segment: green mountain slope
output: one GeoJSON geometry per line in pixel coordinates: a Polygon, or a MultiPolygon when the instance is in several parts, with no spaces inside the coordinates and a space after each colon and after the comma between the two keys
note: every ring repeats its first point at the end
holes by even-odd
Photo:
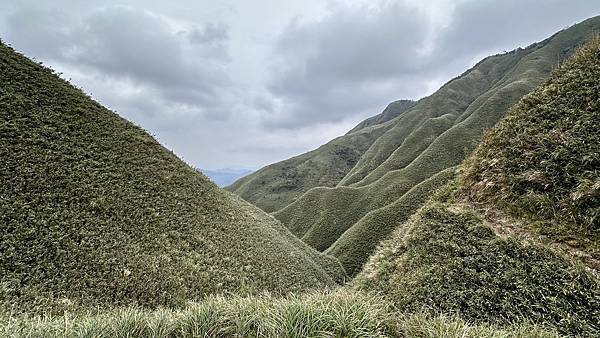
{"type": "Polygon", "coordinates": [[[390,104],[383,113],[364,121],[347,134],[335,139],[313,151],[268,166],[237,181],[226,189],[239,195],[246,200],[269,212],[277,211],[291,203],[309,189],[320,186],[333,187],[353,168],[363,154],[375,140],[389,129],[392,125],[387,122],[394,117],[399,115],[414,105],[413,101],[401,100],[390,104]]]}
{"type": "Polygon", "coordinates": [[[507,325],[525,321],[556,327],[562,334],[596,337],[600,334],[598,311],[600,307],[600,268],[597,264],[598,232],[598,214],[600,203],[600,169],[598,126],[600,119],[600,38],[595,38],[558,69],[547,82],[525,97],[507,113],[507,117],[489,132],[473,154],[462,165],[460,178],[443,190],[407,222],[401,223],[390,238],[384,242],[355,280],[355,287],[366,290],[377,290],[401,308],[417,312],[425,311],[455,313],[469,320],[507,325]],[[543,236],[557,232],[561,236],[543,236]]]}
{"type": "Polygon", "coordinates": [[[563,255],[540,244],[497,236],[479,216],[471,211],[455,210],[447,205],[429,203],[407,223],[401,225],[373,256],[353,282],[358,290],[376,290],[407,312],[454,313],[470,321],[506,325],[527,321],[558,328],[564,334],[583,336],[597,336],[600,332],[596,313],[600,305],[600,282],[593,274],[563,255]]]}
{"type": "MultiPolygon", "coordinates": [[[[600,18],[593,18],[558,33],[546,40],[526,48],[487,58],[459,77],[451,81],[431,96],[420,101],[412,108],[395,119],[388,122],[395,124],[374,142],[344,179],[334,188],[315,188],[308,191],[294,202],[273,214],[306,242],[322,251],[329,248],[343,236],[345,240],[352,239],[357,243],[344,243],[344,251],[332,248],[328,252],[335,254],[344,261],[345,267],[350,272],[357,271],[357,267],[367,259],[378,242],[359,241],[363,236],[344,236],[344,232],[354,233],[353,227],[358,225],[378,234],[377,239],[384,238],[392,228],[381,222],[370,223],[369,219],[363,220],[369,213],[399,201],[412,188],[449,168],[459,165],[475,147],[484,131],[503,117],[507,109],[545,80],[557,65],[557,55],[563,59],[595,34],[600,28],[600,18]]],[[[434,190],[421,193],[426,195],[434,190]]]]}
{"type": "Polygon", "coordinates": [[[414,106],[417,102],[410,100],[399,100],[391,103],[385,108],[383,112],[379,114],[366,119],[360,123],[348,132],[348,134],[352,133],[365,128],[371,126],[384,123],[393,119],[397,117],[414,106]]]}
{"type": "Polygon", "coordinates": [[[485,137],[464,166],[463,185],[471,201],[494,205],[502,205],[507,212],[515,210],[541,222],[538,226],[543,227],[560,223],[563,234],[572,237],[594,237],[595,243],[600,241],[600,55],[600,40],[596,40],[580,52],[560,69],[546,85],[535,90],[510,111],[507,117],[485,137]]]}
{"type": "Polygon", "coordinates": [[[366,260],[365,257],[369,257],[375,249],[376,245],[386,238],[398,225],[406,221],[430,198],[430,194],[443,186],[455,177],[455,168],[451,167],[438,173],[413,187],[398,199],[384,207],[369,212],[354,225],[342,234],[325,252],[338,258],[345,268],[347,273],[352,276],[359,272],[366,260]]]}
{"type": "Polygon", "coordinates": [[[334,285],[343,272],[335,259],[319,254],[295,237],[275,219],[230,193],[218,188],[204,176],[180,160],[141,129],[101,106],[54,74],[0,43],[0,217],[0,308],[11,311],[59,310],[70,306],[141,305],[174,305],[212,293],[240,290],[268,290],[274,292],[287,292],[334,285]]]}

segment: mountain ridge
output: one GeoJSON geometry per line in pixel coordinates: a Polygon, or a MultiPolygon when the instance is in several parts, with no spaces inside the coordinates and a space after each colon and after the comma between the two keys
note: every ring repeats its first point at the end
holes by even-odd
{"type": "Polygon", "coordinates": [[[512,324],[525,320],[557,328],[562,335],[594,337],[600,333],[597,310],[600,306],[600,286],[598,258],[600,195],[600,173],[596,170],[600,162],[597,124],[600,118],[600,37],[595,36],[562,65],[541,85],[513,105],[502,120],[487,132],[473,153],[460,165],[457,177],[440,190],[418,211],[409,219],[399,224],[388,239],[384,240],[352,283],[358,290],[378,290],[397,306],[412,311],[452,312],[473,321],[512,324]]]}
{"type": "MultiPolygon", "coordinates": [[[[545,80],[556,66],[557,54],[563,60],[594,35],[600,27],[600,17],[594,17],[565,29],[540,42],[506,53],[488,57],[446,84],[437,92],[426,98],[419,100],[416,105],[394,119],[384,123],[385,131],[376,137],[353,167],[336,186],[315,187],[302,194],[293,202],[272,213],[298,236],[319,250],[326,251],[341,237],[358,239],[356,236],[342,236],[370,212],[384,207],[398,200],[413,187],[446,169],[460,164],[475,147],[484,131],[494,125],[511,106],[545,80]]],[[[360,269],[358,262],[368,257],[363,250],[365,243],[360,244],[360,259],[345,251],[348,261],[343,265],[351,275],[360,269]]],[[[374,233],[381,232],[380,240],[388,234],[390,227],[381,224],[371,229],[374,233]]],[[[337,243],[337,247],[351,248],[359,245],[337,243]]],[[[376,248],[375,242],[367,245],[367,254],[376,248]]],[[[262,198],[261,192],[256,192],[258,198],[262,198]]]]}

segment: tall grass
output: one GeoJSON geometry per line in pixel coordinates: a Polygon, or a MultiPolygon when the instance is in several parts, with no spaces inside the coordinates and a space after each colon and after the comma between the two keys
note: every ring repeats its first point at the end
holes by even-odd
{"type": "Polygon", "coordinates": [[[378,337],[395,336],[391,307],[379,298],[360,293],[355,294],[336,292],[334,293],[318,293],[282,298],[276,298],[268,295],[243,297],[237,296],[213,296],[200,303],[193,303],[181,310],[161,309],[149,310],[133,307],[114,310],[97,314],[92,313],[54,317],[5,317],[4,323],[0,325],[0,336],[19,337],[378,337]]]}
{"type": "Polygon", "coordinates": [[[455,317],[441,316],[431,317],[422,314],[406,315],[397,315],[392,307],[379,297],[362,293],[353,293],[343,290],[338,292],[308,294],[283,298],[275,298],[268,295],[247,297],[234,296],[230,297],[213,296],[201,303],[194,303],[181,310],[160,309],[146,310],[139,308],[125,308],[97,314],[66,315],[58,317],[6,317],[0,323],[0,336],[5,337],[202,337],[495,337],[556,337],[554,333],[527,325],[504,330],[484,325],[475,326],[455,317]]]}

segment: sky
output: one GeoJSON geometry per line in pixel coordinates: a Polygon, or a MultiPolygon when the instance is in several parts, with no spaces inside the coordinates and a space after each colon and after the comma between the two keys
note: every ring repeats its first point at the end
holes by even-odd
{"type": "Polygon", "coordinates": [[[35,0],[1,0],[0,5],[0,39],[27,55],[51,67],[102,104],[142,127],[191,165],[201,168],[257,168],[311,150],[346,132],[363,119],[380,113],[389,102],[400,99],[418,99],[430,94],[486,56],[529,45],[584,19],[600,14],[600,0],[400,0],[396,1],[362,0],[253,0],[194,0],[178,1],[148,0],[115,1],[35,0]]]}

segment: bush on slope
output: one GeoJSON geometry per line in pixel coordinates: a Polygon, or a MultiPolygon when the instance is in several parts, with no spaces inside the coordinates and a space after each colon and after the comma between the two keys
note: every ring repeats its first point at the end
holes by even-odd
{"type": "Polygon", "coordinates": [[[297,240],[272,217],[218,188],[205,177],[181,161],[142,130],[104,108],[45,68],[0,43],[0,217],[0,306],[18,312],[34,311],[81,305],[108,306],[121,304],[158,305],[173,305],[208,294],[241,289],[282,292],[334,285],[334,277],[326,271],[340,270],[333,258],[320,255],[297,240]]]}
{"type": "MultiPolygon", "coordinates": [[[[321,250],[328,247],[370,212],[386,206],[400,198],[416,185],[446,169],[460,164],[476,146],[485,129],[493,126],[504,114],[508,108],[546,79],[556,65],[556,53],[571,53],[574,48],[593,36],[594,30],[600,27],[600,18],[593,18],[559,33],[542,43],[524,50],[489,58],[458,79],[451,82],[440,91],[440,95],[452,88],[453,96],[447,97],[450,106],[460,97],[458,87],[452,87],[459,83],[464,87],[479,87],[483,81],[480,74],[494,74],[489,76],[498,79],[487,92],[477,97],[455,120],[454,125],[439,136],[420,153],[403,150],[400,154],[409,154],[417,158],[405,158],[407,165],[401,169],[389,171],[372,183],[366,185],[346,187],[341,184],[334,188],[317,188],[310,190],[296,201],[273,215],[279,219],[295,233],[312,246],[321,250]],[[490,63],[504,65],[494,67],[490,63]],[[473,79],[471,83],[461,79],[473,79]],[[497,69],[503,69],[500,76],[497,69]]],[[[386,134],[390,134],[402,126],[401,121],[420,109],[421,102],[409,111],[399,117],[397,125],[386,134]]],[[[384,134],[371,148],[384,139],[384,134]]],[[[374,226],[371,231],[378,232],[378,227],[374,226]]],[[[389,158],[394,161],[399,158],[389,158]]]]}
{"type": "Polygon", "coordinates": [[[462,178],[463,192],[473,201],[502,206],[506,210],[519,211],[543,221],[541,230],[545,232],[557,231],[575,237],[593,237],[597,251],[600,235],[600,37],[591,42],[555,72],[549,81],[526,97],[508,113],[507,117],[486,135],[474,153],[465,163],[462,178]]]}

